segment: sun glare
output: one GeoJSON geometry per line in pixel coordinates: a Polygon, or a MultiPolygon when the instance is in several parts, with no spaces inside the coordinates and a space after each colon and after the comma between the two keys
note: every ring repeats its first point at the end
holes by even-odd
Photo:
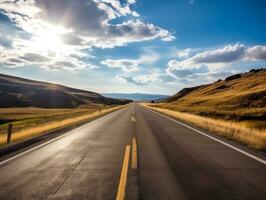
{"type": "Polygon", "coordinates": [[[38,36],[36,38],[35,44],[39,47],[43,49],[45,51],[56,51],[60,50],[61,46],[63,45],[61,40],[60,36],[56,35],[56,34],[50,31],[45,31],[38,36]]]}
{"type": "Polygon", "coordinates": [[[50,27],[49,29],[45,29],[38,31],[32,39],[32,47],[38,51],[40,51],[44,53],[50,53],[48,52],[57,53],[63,53],[68,50],[67,49],[65,46],[66,46],[63,42],[62,35],[67,32],[64,29],[56,27],[50,27]]]}

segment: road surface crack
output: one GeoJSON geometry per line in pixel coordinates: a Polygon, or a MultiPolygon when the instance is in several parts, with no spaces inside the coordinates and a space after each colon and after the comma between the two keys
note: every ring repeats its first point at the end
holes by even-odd
{"type": "Polygon", "coordinates": [[[48,199],[49,200],[53,199],[53,198],[57,192],[58,192],[68,179],[73,173],[76,169],[86,157],[87,157],[88,153],[86,155],[81,158],[81,160],[77,163],[75,167],[73,167],[69,174],[68,174],[58,187],[55,191],[48,199]]]}

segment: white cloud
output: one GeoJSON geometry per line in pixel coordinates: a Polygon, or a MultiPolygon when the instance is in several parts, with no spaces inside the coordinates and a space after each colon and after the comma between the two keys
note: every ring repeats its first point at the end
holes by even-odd
{"type": "Polygon", "coordinates": [[[134,11],[132,12],[132,16],[136,17],[140,17],[140,14],[138,12],[134,11]]]}
{"type": "Polygon", "coordinates": [[[123,74],[119,74],[115,76],[114,80],[119,83],[127,83],[127,81],[124,75],[123,74]]]}
{"type": "Polygon", "coordinates": [[[199,52],[199,49],[190,49],[180,50],[177,55],[183,58],[183,60],[177,60],[173,59],[168,62],[166,71],[164,72],[153,70],[149,71],[144,67],[154,65],[163,56],[150,49],[136,59],[123,59],[103,61],[101,63],[114,68],[121,68],[123,73],[116,76],[116,81],[123,83],[131,83],[137,85],[175,85],[180,88],[194,86],[209,83],[242,71],[241,68],[236,62],[249,62],[266,60],[265,46],[261,45],[253,46],[246,46],[237,42],[236,44],[228,45],[223,47],[205,51],[199,52]],[[132,75],[133,70],[128,70],[131,68],[137,68],[139,72],[132,75]],[[240,67],[238,70],[237,67],[240,67]]]}
{"type": "Polygon", "coordinates": [[[111,68],[119,68],[124,72],[130,73],[131,72],[135,72],[139,70],[138,64],[139,66],[139,64],[137,60],[129,59],[120,59],[116,60],[109,59],[102,61],[101,60],[101,64],[105,65],[111,68]]]}
{"type": "Polygon", "coordinates": [[[126,1],[130,4],[132,4],[136,3],[136,0],[128,0],[126,1]]]}
{"type": "Polygon", "coordinates": [[[115,77],[115,80],[120,83],[132,83],[136,85],[144,85],[160,83],[161,81],[160,76],[162,75],[160,74],[147,74],[139,76],[135,76],[133,77],[128,74],[120,74],[115,77]]]}
{"type": "Polygon", "coordinates": [[[46,62],[50,60],[49,58],[35,53],[28,53],[24,54],[25,55],[19,57],[20,59],[31,62],[36,63],[41,63],[46,62]]]}
{"type": "Polygon", "coordinates": [[[137,59],[140,64],[144,64],[147,65],[152,64],[159,60],[161,57],[161,55],[157,53],[153,52],[148,52],[147,50],[147,52],[141,55],[139,55],[141,56],[137,59]]]}
{"type": "Polygon", "coordinates": [[[119,68],[124,72],[129,73],[136,72],[140,70],[141,66],[148,65],[149,65],[159,60],[160,59],[160,55],[156,53],[148,51],[145,51],[147,52],[139,56],[139,58],[135,59],[107,59],[100,62],[101,64],[105,65],[110,68],[119,68]]]}
{"type": "Polygon", "coordinates": [[[17,68],[31,65],[38,66],[45,69],[52,70],[69,70],[74,71],[72,70],[91,69],[95,69],[99,68],[99,67],[83,61],[87,58],[91,58],[89,54],[84,55],[83,53],[76,51],[63,52],[43,51],[43,49],[36,49],[31,46],[29,42],[24,40],[14,39],[12,48],[1,48],[5,49],[0,53],[0,62],[4,66],[8,68],[17,68]]]}
{"type": "Polygon", "coordinates": [[[99,67],[95,65],[84,63],[78,61],[72,60],[74,61],[59,61],[53,62],[43,65],[42,64],[42,68],[46,69],[50,71],[57,71],[64,70],[71,71],[75,71],[83,69],[98,69],[99,67]]]}
{"type": "Polygon", "coordinates": [[[188,58],[192,52],[193,50],[190,48],[185,49],[176,51],[176,56],[179,58],[188,58]]]}
{"type": "Polygon", "coordinates": [[[153,84],[162,82],[162,79],[161,81],[160,76],[162,76],[162,74],[145,74],[147,75],[136,76],[138,77],[133,77],[133,81],[139,84],[145,85],[148,84],[153,84]]]}
{"type": "MultiPolygon", "coordinates": [[[[53,1],[47,0],[25,1],[20,0],[16,1],[2,1],[0,5],[0,9],[2,9],[5,15],[7,15],[14,24],[29,33],[35,34],[45,29],[49,29],[49,25],[57,26],[65,28],[68,33],[68,38],[76,38],[68,44],[74,45],[76,41],[77,45],[83,44],[88,47],[93,46],[106,48],[109,47],[120,46],[131,42],[135,42],[149,40],[157,38],[166,41],[174,39],[174,36],[168,31],[152,24],[146,23],[139,20],[133,20],[125,21],[119,24],[114,24],[110,21],[121,16],[138,16],[139,14],[135,11],[131,9],[129,4],[122,5],[119,0],[92,0],[88,1],[80,0],[61,0],[53,1]]],[[[133,4],[134,0],[129,3],[133,4]]]]}
{"type": "Polygon", "coordinates": [[[136,19],[137,20],[131,20],[124,22],[120,24],[110,24],[108,27],[107,33],[104,37],[104,41],[98,40],[95,46],[100,47],[107,48],[111,48],[115,46],[122,46],[129,43],[133,42],[137,42],[151,40],[159,38],[160,39],[164,41],[170,41],[174,39],[175,37],[168,31],[159,27],[149,23],[145,23],[140,20],[136,19]]]}
{"type": "Polygon", "coordinates": [[[191,60],[195,63],[228,63],[236,61],[241,59],[244,55],[245,51],[247,48],[242,44],[237,43],[237,44],[232,45],[228,45],[222,48],[216,49],[211,51],[207,51],[199,53],[192,57],[191,60]]]}
{"type": "Polygon", "coordinates": [[[251,47],[246,49],[244,59],[252,61],[265,60],[266,60],[266,46],[258,45],[257,46],[251,47]]]}
{"type": "Polygon", "coordinates": [[[164,73],[160,73],[152,72],[148,74],[146,73],[142,74],[144,75],[131,76],[128,74],[120,74],[115,77],[115,80],[120,83],[131,83],[137,85],[157,85],[161,83],[168,83],[173,81],[174,79],[170,76],[164,73]]]}
{"type": "Polygon", "coordinates": [[[201,52],[191,57],[181,61],[175,60],[171,60],[168,62],[166,72],[170,75],[174,77],[187,76],[191,74],[203,74],[220,71],[225,67],[235,62],[240,61],[257,61],[266,60],[266,46],[256,46],[250,47],[242,44],[237,43],[233,45],[228,45],[224,47],[208,51],[201,52]]]}
{"type": "MultiPolygon", "coordinates": [[[[105,48],[111,48],[125,45],[129,43],[158,39],[165,41],[173,40],[174,36],[169,31],[150,23],[146,23],[136,18],[140,15],[130,7],[137,2],[134,0],[130,0],[123,4],[118,0],[58,0],[54,1],[48,0],[11,0],[13,1],[0,0],[0,12],[8,17],[11,22],[10,27],[0,31],[0,45],[4,50],[4,55],[0,59],[0,63],[8,67],[20,67],[32,64],[38,65],[47,69],[55,68],[60,69],[74,69],[97,68],[91,64],[87,64],[82,61],[81,50],[86,49],[91,49],[92,47],[105,48]],[[118,23],[113,23],[113,20],[125,15],[129,20],[118,23]],[[70,63],[64,62],[66,59],[70,63]]],[[[138,67],[135,61],[131,61],[131,66],[126,67],[122,70],[131,71],[136,71],[138,67]]]]}

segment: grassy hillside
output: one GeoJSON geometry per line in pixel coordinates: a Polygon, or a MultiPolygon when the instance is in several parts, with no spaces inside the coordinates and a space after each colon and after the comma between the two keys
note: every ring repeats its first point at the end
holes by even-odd
{"type": "Polygon", "coordinates": [[[156,104],[149,104],[149,106],[158,111],[171,115],[180,120],[186,121],[195,125],[206,129],[212,132],[261,150],[266,151],[266,72],[265,68],[260,70],[252,70],[248,73],[238,74],[229,77],[224,80],[219,80],[214,83],[191,88],[185,88],[178,93],[172,96],[162,103],[156,104]]]}
{"type": "Polygon", "coordinates": [[[27,107],[29,106],[45,108],[75,108],[81,105],[89,103],[105,104],[109,105],[114,104],[118,105],[130,102],[127,100],[108,98],[101,95],[97,93],[68,87],[61,85],[43,82],[30,80],[13,76],[5,75],[0,73],[0,107],[27,107]]]}
{"type": "Polygon", "coordinates": [[[266,120],[266,70],[254,71],[254,70],[248,73],[240,74],[229,77],[224,80],[220,80],[212,84],[189,88],[184,89],[175,95],[167,99],[165,104],[160,105],[159,107],[183,112],[187,112],[204,116],[232,120],[236,120],[240,121],[245,120],[266,120]]]}

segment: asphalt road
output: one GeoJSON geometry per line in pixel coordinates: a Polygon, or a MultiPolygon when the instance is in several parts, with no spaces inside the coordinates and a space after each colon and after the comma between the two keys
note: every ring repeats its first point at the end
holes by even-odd
{"type": "MultiPolygon", "coordinates": [[[[74,199],[78,200],[87,199],[131,199],[244,199],[250,200],[255,199],[266,199],[266,165],[234,149],[224,145],[174,121],[134,103],[127,107],[98,119],[42,145],[0,163],[0,199],[74,199]]],[[[228,142],[231,145],[261,159],[266,160],[265,156],[241,146],[228,142]]]]}

